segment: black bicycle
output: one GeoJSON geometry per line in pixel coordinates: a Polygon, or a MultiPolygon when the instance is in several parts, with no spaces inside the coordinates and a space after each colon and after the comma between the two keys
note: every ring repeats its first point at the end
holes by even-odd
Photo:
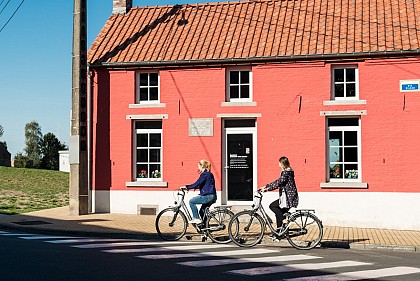
{"type": "MultiPolygon", "coordinates": [[[[165,240],[175,241],[181,239],[186,234],[188,223],[192,218],[192,217],[184,201],[185,195],[185,191],[180,189],[177,193],[177,198],[175,202],[175,206],[166,208],[159,213],[156,218],[155,225],[158,235],[165,240]]],[[[231,206],[217,206],[212,209],[206,208],[202,224],[192,224],[198,233],[202,235],[202,241],[205,241],[209,237],[213,242],[222,244],[231,242],[227,228],[228,223],[234,214],[230,209],[231,206]]],[[[187,236],[187,239],[191,239],[191,236],[187,236]]]]}
{"type": "Polygon", "coordinates": [[[286,214],[287,222],[282,229],[277,230],[272,226],[271,221],[264,209],[261,203],[263,196],[263,192],[259,189],[254,195],[254,204],[251,210],[244,210],[234,215],[229,222],[228,230],[230,238],[236,245],[244,247],[250,247],[260,243],[263,238],[267,224],[274,238],[286,238],[291,245],[298,249],[304,249],[308,250],[313,248],[319,244],[323,235],[323,226],[321,221],[314,215],[314,210],[302,209],[286,214]]]}

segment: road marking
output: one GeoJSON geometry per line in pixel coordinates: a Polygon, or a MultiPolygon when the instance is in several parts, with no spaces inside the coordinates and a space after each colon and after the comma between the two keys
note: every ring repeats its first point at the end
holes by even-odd
{"type": "Polygon", "coordinates": [[[56,240],[44,241],[48,243],[59,244],[68,244],[75,243],[90,242],[94,242],[119,241],[130,241],[126,239],[109,239],[101,238],[93,239],[84,238],[80,239],[72,239],[56,240]]]}
{"type": "Polygon", "coordinates": [[[302,277],[298,278],[287,279],[285,280],[292,281],[339,281],[360,280],[364,280],[376,278],[405,275],[409,274],[420,273],[420,268],[406,267],[391,267],[393,268],[388,268],[372,270],[359,271],[342,273],[317,276],[302,277]]]}
{"type": "Polygon", "coordinates": [[[217,266],[234,264],[245,263],[271,263],[276,262],[293,261],[304,260],[315,259],[319,259],[323,257],[304,255],[287,255],[285,256],[280,256],[262,257],[250,258],[230,259],[208,260],[203,260],[183,262],[177,264],[188,266],[197,267],[204,267],[217,266]]]}
{"type": "MultiPolygon", "coordinates": [[[[189,244],[185,244],[174,246],[164,246],[149,248],[126,249],[118,249],[104,250],[101,252],[114,253],[133,253],[152,252],[160,252],[178,250],[183,251],[187,250],[208,249],[220,248],[220,247],[213,244],[195,244],[191,245],[191,243],[187,243],[189,244]]],[[[150,243],[146,243],[147,246],[151,245],[150,243]]],[[[160,245],[163,243],[160,243],[156,245],[160,245]]]]}
{"type": "Polygon", "coordinates": [[[368,263],[353,261],[336,261],[338,262],[314,263],[300,264],[296,264],[277,266],[260,267],[243,269],[237,270],[227,271],[229,273],[252,276],[267,274],[277,273],[281,273],[297,271],[306,270],[316,270],[341,267],[357,266],[368,265],[372,265],[372,263],[368,263]]]}
{"type": "Polygon", "coordinates": [[[159,246],[163,245],[186,244],[191,245],[191,243],[189,242],[158,242],[142,241],[136,242],[138,241],[133,241],[123,242],[124,241],[125,240],[119,240],[122,241],[122,242],[112,243],[91,244],[76,245],[72,247],[79,248],[106,248],[115,247],[136,246],[152,246],[154,245],[159,246]]]}
{"type": "Polygon", "coordinates": [[[253,254],[254,255],[259,254],[278,253],[278,251],[276,250],[262,249],[250,249],[246,250],[241,250],[223,251],[199,253],[195,252],[196,253],[174,254],[151,255],[137,256],[138,258],[155,259],[168,259],[183,258],[196,257],[217,256],[228,257],[233,256],[253,254]]]}
{"type": "Polygon", "coordinates": [[[7,232],[4,232],[0,233],[0,235],[5,236],[33,236],[37,234],[21,233],[13,233],[7,232]]]}
{"type": "MultiPolygon", "coordinates": [[[[33,240],[50,239],[70,239],[70,238],[74,239],[77,237],[63,236],[57,236],[39,235],[37,236],[32,236],[20,237],[18,238],[29,240],[33,240]]],[[[47,240],[46,242],[48,242],[47,240]]]]}

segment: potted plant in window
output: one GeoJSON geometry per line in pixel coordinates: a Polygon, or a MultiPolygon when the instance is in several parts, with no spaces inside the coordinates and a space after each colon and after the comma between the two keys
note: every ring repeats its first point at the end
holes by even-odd
{"type": "Polygon", "coordinates": [[[153,171],[152,172],[152,177],[155,178],[161,178],[161,172],[159,170],[155,170],[153,171]]]}
{"type": "Polygon", "coordinates": [[[138,173],[138,178],[147,178],[148,176],[147,175],[147,171],[145,170],[140,170],[138,173]]]}

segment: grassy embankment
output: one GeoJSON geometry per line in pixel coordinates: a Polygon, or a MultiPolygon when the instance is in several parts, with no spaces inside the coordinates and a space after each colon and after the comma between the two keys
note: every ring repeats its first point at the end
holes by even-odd
{"type": "Polygon", "coordinates": [[[16,214],[57,207],[68,205],[69,199],[68,193],[69,187],[69,174],[64,172],[46,170],[4,167],[0,167],[0,214],[16,214]]]}

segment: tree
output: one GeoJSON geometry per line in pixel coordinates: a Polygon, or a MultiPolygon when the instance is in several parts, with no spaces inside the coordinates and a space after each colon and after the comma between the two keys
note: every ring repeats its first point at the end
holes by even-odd
{"type": "Polygon", "coordinates": [[[29,163],[28,157],[24,155],[20,152],[16,154],[14,158],[14,167],[17,168],[27,168],[29,163]]]}
{"type": "Polygon", "coordinates": [[[41,163],[41,168],[46,169],[55,170],[59,170],[59,151],[67,149],[66,145],[65,144],[61,144],[60,142],[53,133],[50,132],[45,135],[44,135],[40,145],[42,154],[43,155],[41,163]]]}
{"type": "Polygon", "coordinates": [[[28,167],[39,168],[41,163],[41,148],[42,134],[40,125],[35,121],[25,124],[25,144],[26,145],[25,149],[26,155],[28,159],[28,167]]]}

